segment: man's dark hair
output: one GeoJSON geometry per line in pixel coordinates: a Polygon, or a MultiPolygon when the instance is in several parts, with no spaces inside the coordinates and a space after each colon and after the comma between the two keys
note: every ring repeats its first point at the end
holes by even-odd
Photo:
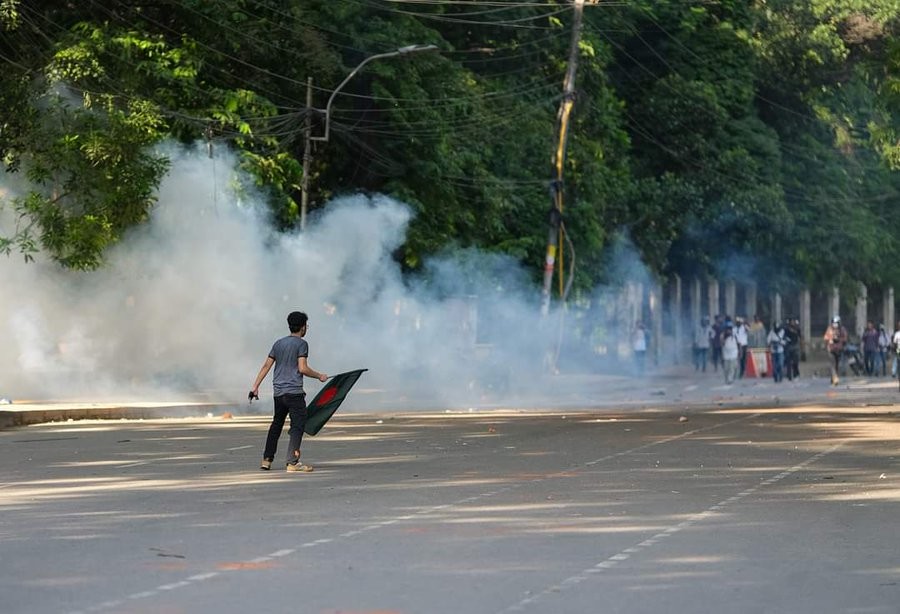
{"type": "Polygon", "coordinates": [[[297,333],[307,324],[308,316],[303,312],[293,311],[287,317],[288,325],[291,333],[297,333]]]}

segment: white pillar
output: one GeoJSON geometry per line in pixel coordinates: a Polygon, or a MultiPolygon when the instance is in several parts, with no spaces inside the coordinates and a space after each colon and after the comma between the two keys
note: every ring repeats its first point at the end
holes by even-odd
{"type": "Polygon", "coordinates": [[[757,314],[757,286],[755,282],[750,282],[746,285],[745,294],[745,311],[744,316],[748,322],[752,322],[753,316],[757,314]]]}
{"type": "Polygon", "coordinates": [[[632,283],[629,299],[630,304],[631,330],[637,322],[643,320],[643,304],[644,288],[642,283],[632,283]]]}
{"type": "Polygon", "coordinates": [[[662,329],[662,315],[663,311],[661,303],[662,290],[659,282],[650,282],[648,289],[648,297],[650,322],[645,324],[651,336],[651,345],[648,349],[648,356],[652,357],[653,364],[658,365],[660,356],[662,329]]]}
{"type": "Polygon", "coordinates": [[[808,353],[810,348],[811,334],[811,294],[809,288],[803,288],[800,293],[800,313],[798,317],[800,318],[801,332],[804,347],[802,348],[808,353]]]}
{"type": "Polygon", "coordinates": [[[829,316],[829,320],[835,316],[840,316],[840,292],[837,287],[833,287],[831,294],[831,312],[829,316]]]}
{"type": "Polygon", "coordinates": [[[711,320],[715,315],[720,314],[720,307],[719,284],[718,280],[712,277],[710,277],[708,281],[708,291],[709,313],[711,320]]]}
{"type": "Polygon", "coordinates": [[[781,323],[783,319],[782,310],[782,298],[779,292],[775,292],[773,299],[773,308],[772,313],[773,321],[770,326],[767,326],[767,330],[768,329],[774,328],[775,324],[781,323]]]}
{"type": "Polygon", "coordinates": [[[674,330],[674,347],[671,354],[675,363],[678,364],[684,348],[684,342],[682,308],[682,285],[680,276],[674,274],[671,285],[672,291],[672,295],[670,299],[669,310],[671,314],[674,330]]]}
{"type": "Polygon", "coordinates": [[[857,337],[861,337],[865,328],[867,320],[867,304],[868,300],[867,293],[867,288],[861,281],[858,285],[858,290],[855,313],[855,330],[857,337]]]}
{"type": "Polygon", "coordinates": [[[894,326],[896,322],[895,317],[894,287],[889,287],[884,290],[883,307],[883,322],[889,335],[894,330],[894,326]]]}
{"type": "Polygon", "coordinates": [[[734,280],[730,279],[725,282],[725,312],[733,318],[736,314],[736,284],[734,280]]]}
{"type": "Polygon", "coordinates": [[[701,280],[698,278],[694,278],[691,283],[691,316],[692,320],[690,330],[692,330],[698,325],[703,314],[702,303],[702,295],[701,280]]]}

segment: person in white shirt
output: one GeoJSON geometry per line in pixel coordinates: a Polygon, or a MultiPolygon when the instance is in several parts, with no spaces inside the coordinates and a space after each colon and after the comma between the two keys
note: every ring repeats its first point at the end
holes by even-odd
{"type": "Polygon", "coordinates": [[[643,375],[645,369],[646,357],[648,346],[648,334],[642,322],[637,322],[635,329],[632,334],[632,348],[634,356],[636,372],[638,376],[643,375]]]}
{"type": "Polygon", "coordinates": [[[737,375],[739,352],[738,345],[734,335],[733,327],[728,327],[723,331],[722,344],[722,350],[723,370],[725,377],[725,382],[728,386],[733,383],[737,375]]]}
{"type": "Polygon", "coordinates": [[[894,353],[892,368],[892,377],[898,377],[898,361],[900,361],[900,321],[898,321],[895,326],[895,330],[892,337],[892,346],[894,353]]]}
{"type": "Polygon", "coordinates": [[[773,375],[775,382],[781,382],[783,378],[784,368],[784,350],[786,341],[783,327],[779,324],[775,324],[767,337],[767,342],[772,355],[773,367],[773,375]]]}
{"type": "Polygon", "coordinates": [[[701,320],[700,325],[694,330],[693,347],[694,352],[693,354],[695,371],[699,371],[706,372],[707,362],[711,339],[715,334],[710,324],[709,316],[704,316],[701,320]]]}
{"type": "Polygon", "coordinates": [[[736,325],[734,331],[734,335],[738,346],[739,358],[738,378],[743,378],[745,372],[747,351],[749,340],[749,332],[744,320],[742,317],[736,317],[736,325]]]}

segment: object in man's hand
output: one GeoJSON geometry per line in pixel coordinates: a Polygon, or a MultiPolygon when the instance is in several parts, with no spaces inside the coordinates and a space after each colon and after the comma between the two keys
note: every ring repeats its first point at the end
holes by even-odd
{"type": "Polygon", "coordinates": [[[259,400],[259,398],[258,394],[251,390],[248,395],[248,402],[252,402],[255,398],[255,400],[259,400]]]}

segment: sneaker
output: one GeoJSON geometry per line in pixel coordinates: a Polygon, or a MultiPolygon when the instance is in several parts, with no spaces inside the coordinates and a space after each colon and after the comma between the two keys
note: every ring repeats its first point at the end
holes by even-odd
{"type": "Polygon", "coordinates": [[[261,461],[260,468],[262,470],[270,470],[272,462],[271,460],[264,459],[261,461]]]}
{"type": "Polygon", "coordinates": [[[295,464],[286,464],[286,471],[291,472],[313,472],[313,467],[309,465],[303,464],[299,462],[295,464]]]}

